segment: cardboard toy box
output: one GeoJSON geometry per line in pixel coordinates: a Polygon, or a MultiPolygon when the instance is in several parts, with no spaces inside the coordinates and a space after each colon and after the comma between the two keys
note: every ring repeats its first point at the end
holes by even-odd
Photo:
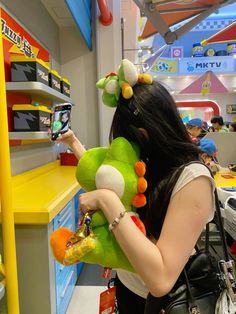
{"type": "Polygon", "coordinates": [[[14,82],[20,82],[31,81],[44,83],[45,85],[49,85],[49,79],[48,75],[49,71],[49,67],[45,62],[40,59],[36,58],[30,58],[25,56],[13,55],[11,57],[10,55],[11,69],[11,80],[14,82]]]}
{"type": "Polygon", "coordinates": [[[71,85],[68,79],[66,78],[61,78],[61,93],[69,97],[70,97],[70,89],[71,85]]]}
{"type": "Polygon", "coordinates": [[[50,70],[49,73],[49,86],[58,91],[61,92],[61,77],[58,72],[54,70],[50,70]]]}
{"type": "Polygon", "coordinates": [[[16,104],[18,105],[13,105],[14,127],[14,131],[24,132],[29,131],[47,131],[50,125],[51,111],[45,106],[37,106],[29,104],[16,104]]]}
{"type": "Polygon", "coordinates": [[[65,153],[60,153],[60,164],[66,166],[77,166],[78,162],[78,160],[74,154],[73,153],[63,152],[65,153]]]}

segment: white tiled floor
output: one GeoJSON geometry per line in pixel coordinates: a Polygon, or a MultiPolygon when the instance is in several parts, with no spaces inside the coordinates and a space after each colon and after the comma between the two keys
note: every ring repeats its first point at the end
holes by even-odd
{"type": "Polygon", "coordinates": [[[66,314],[98,314],[99,312],[99,297],[101,292],[106,290],[106,287],[102,286],[76,286],[74,290],[72,298],[67,311],[66,314]]]}

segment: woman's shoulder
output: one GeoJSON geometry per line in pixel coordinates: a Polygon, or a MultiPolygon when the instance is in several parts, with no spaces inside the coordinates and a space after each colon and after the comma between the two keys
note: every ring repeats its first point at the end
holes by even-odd
{"type": "Polygon", "coordinates": [[[192,176],[206,175],[210,177],[211,177],[211,172],[209,168],[207,166],[200,162],[193,162],[185,166],[183,170],[182,175],[191,174],[192,174],[192,176]]]}
{"type": "Polygon", "coordinates": [[[211,175],[210,169],[209,169],[203,164],[199,162],[193,162],[185,166],[173,190],[172,194],[171,198],[172,197],[181,189],[187,184],[191,182],[193,180],[199,177],[203,176],[208,177],[213,187],[214,188],[215,188],[215,184],[214,180],[211,175]]]}

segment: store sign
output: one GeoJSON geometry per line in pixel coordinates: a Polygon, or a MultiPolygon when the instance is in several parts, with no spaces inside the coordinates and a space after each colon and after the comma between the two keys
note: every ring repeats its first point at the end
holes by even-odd
{"type": "Polygon", "coordinates": [[[46,62],[50,61],[49,60],[49,55],[48,51],[41,46],[29,33],[25,30],[9,15],[2,9],[0,9],[1,13],[1,20],[2,32],[4,41],[8,41],[9,53],[22,54],[28,57],[32,57],[32,58],[36,57],[41,59],[46,62]]]}
{"type": "Polygon", "coordinates": [[[178,62],[177,60],[165,59],[158,59],[153,65],[150,71],[151,72],[155,75],[156,74],[177,74],[178,70],[178,62]]]}
{"type": "Polygon", "coordinates": [[[2,33],[5,68],[6,81],[10,81],[10,54],[24,55],[31,58],[38,58],[46,62],[50,61],[49,60],[49,52],[37,41],[13,18],[0,7],[1,21],[2,33]]]}
{"type": "Polygon", "coordinates": [[[233,58],[225,56],[223,57],[215,57],[209,58],[211,57],[203,58],[202,57],[196,58],[186,58],[179,61],[179,74],[189,74],[202,73],[208,71],[212,71],[216,73],[221,73],[234,72],[234,58],[233,58]]]}

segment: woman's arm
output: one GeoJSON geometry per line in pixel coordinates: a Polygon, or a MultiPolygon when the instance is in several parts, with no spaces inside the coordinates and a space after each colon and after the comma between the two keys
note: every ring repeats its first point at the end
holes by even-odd
{"type": "MultiPolygon", "coordinates": [[[[209,179],[203,176],[195,179],[181,189],[171,200],[167,212],[160,237],[156,244],[153,243],[142,234],[132,221],[128,214],[124,216],[113,230],[114,235],[131,263],[139,274],[149,290],[155,296],[162,296],[166,294],[170,291],[177,279],[188,259],[211,213],[212,207],[212,187],[209,179]]],[[[114,192],[106,190],[97,190],[95,191],[83,194],[80,198],[80,205],[82,210],[101,208],[110,224],[124,209],[123,205],[114,192]]]]}
{"type": "Polygon", "coordinates": [[[73,131],[69,129],[66,133],[64,133],[60,136],[57,138],[56,142],[60,143],[61,142],[67,145],[69,145],[75,155],[78,160],[82,157],[83,153],[86,151],[84,147],[75,135],[73,131]]]}

